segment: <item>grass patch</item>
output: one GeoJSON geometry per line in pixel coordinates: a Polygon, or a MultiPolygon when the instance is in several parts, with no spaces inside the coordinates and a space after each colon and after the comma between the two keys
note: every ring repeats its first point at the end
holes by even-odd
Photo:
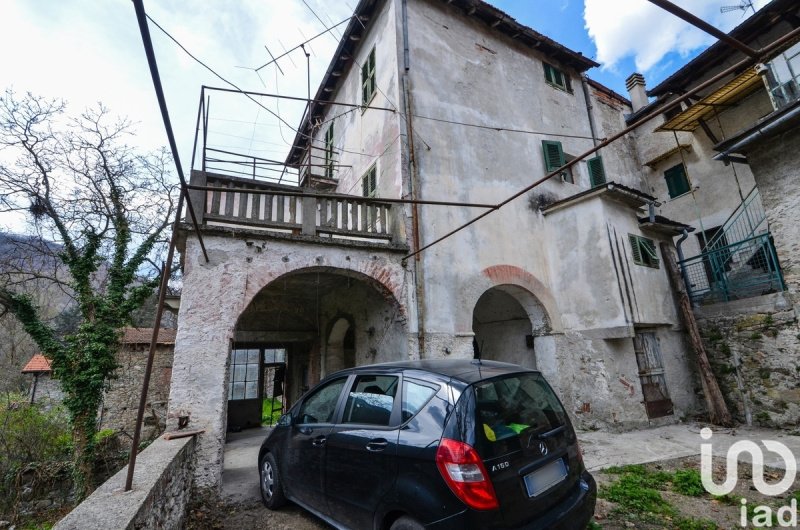
{"type": "Polygon", "coordinates": [[[672,479],[673,491],[687,496],[696,497],[704,495],[706,491],[702,484],[701,476],[698,470],[694,469],[682,469],[676,471],[672,479]]]}
{"type": "Polygon", "coordinates": [[[625,512],[636,512],[642,514],[674,515],[675,511],[673,507],[661,497],[660,492],[652,487],[647,485],[649,482],[643,479],[641,475],[623,473],[617,481],[600,489],[600,496],[618,505],[617,510],[625,512]]]}
{"type": "Polygon", "coordinates": [[[680,518],[674,521],[674,527],[678,530],[717,530],[718,526],[715,522],[707,519],[690,519],[680,518]]]}

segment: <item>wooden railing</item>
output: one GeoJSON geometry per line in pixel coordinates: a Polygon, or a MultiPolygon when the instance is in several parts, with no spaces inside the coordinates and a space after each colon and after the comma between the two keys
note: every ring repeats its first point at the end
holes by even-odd
{"type": "Polygon", "coordinates": [[[231,224],[298,234],[344,239],[354,238],[379,240],[389,243],[399,243],[399,229],[395,218],[398,209],[387,203],[358,196],[327,194],[320,196],[298,196],[291,193],[308,193],[307,189],[196,171],[192,171],[190,186],[197,187],[189,192],[198,221],[207,224],[231,224]]]}

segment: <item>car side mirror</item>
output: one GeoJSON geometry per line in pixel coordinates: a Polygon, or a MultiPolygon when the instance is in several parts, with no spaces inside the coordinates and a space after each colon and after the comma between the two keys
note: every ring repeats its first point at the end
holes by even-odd
{"type": "Polygon", "coordinates": [[[287,413],[282,415],[279,419],[277,423],[278,426],[290,426],[292,423],[293,418],[292,417],[291,413],[287,413]]]}

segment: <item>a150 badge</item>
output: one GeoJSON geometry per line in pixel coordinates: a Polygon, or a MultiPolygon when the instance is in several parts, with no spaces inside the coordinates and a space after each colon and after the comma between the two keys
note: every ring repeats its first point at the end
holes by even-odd
{"type": "Polygon", "coordinates": [[[494,472],[507,468],[511,465],[510,464],[507,460],[506,462],[502,462],[497,464],[492,465],[491,471],[494,472]]]}

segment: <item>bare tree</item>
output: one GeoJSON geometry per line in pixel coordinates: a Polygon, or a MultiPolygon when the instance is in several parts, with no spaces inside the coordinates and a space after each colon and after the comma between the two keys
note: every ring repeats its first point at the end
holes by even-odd
{"type": "Polygon", "coordinates": [[[19,100],[9,89],[0,100],[0,212],[23,212],[29,221],[28,228],[33,237],[20,240],[54,259],[6,259],[4,275],[0,279],[0,312],[8,312],[18,320],[44,355],[51,359],[54,377],[60,380],[71,419],[75,452],[75,477],[79,497],[88,494],[92,488],[93,437],[102,394],[117,365],[115,358],[121,328],[129,323],[131,315],[153,291],[158,282],[157,252],[163,251],[163,236],[174,212],[177,191],[168,169],[170,160],[165,150],[142,156],[123,143],[131,128],[127,121],[113,121],[103,105],[71,119],[66,116],[64,104],[28,94],[19,100]],[[49,281],[71,299],[78,314],[77,327],[61,335],[24,287],[40,281],[49,281]]]}

